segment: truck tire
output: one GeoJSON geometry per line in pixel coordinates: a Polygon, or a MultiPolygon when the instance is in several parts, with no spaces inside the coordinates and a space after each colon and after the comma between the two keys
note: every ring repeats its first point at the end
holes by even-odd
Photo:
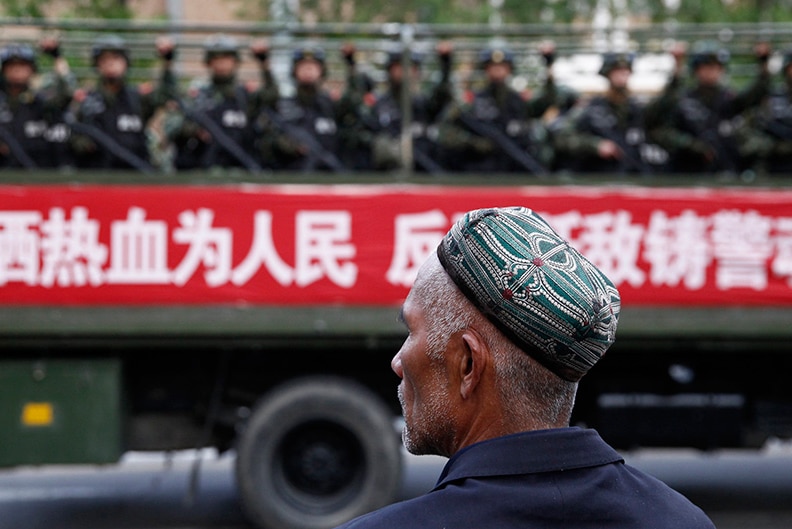
{"type": "Polygon", "coordinates": [[[251,522],[264,529],[320,529],[331,528],[350,519],[395,501],[400,487],[402,470],[401,445],[393,425],[393,414],[371,391],[356,382],[336,377],[310,377],[287,382],[268,393],[255,408],[239,441],[236,465],[236,477],[243,506],[251,522]]]}

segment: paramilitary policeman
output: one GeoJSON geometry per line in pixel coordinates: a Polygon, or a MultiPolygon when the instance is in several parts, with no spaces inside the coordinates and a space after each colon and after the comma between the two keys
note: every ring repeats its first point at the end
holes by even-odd
{"type": "Polygon", "coordinates": [[[377,94],[369,113],[369,120],[372,136],[371,144],[374,169],[394,169],[402,166],[403,157],[401,148],[403,91],[405,83],[413,90],[411,97],[411,121],[410,126],[413,139],[413,151],[414,169],[423,172],[437,172],[443,169],[437,161],[436,134],[435,124],[441,113],[453,99],[453,89],[450,82],[452,45],[448,42],[441,42],[436,47],[440,68],[440,77],[428,93],[422,93],[419,88],[423,55],[414,51],[410,54],[411,76],[408,83],[406,83],[403,68],[403,50],[393,50],[388,53],[386,66],[387,82],[384,92],[377,94]]]}
{"type": "Polygon", "coordinates": [[[579,172],[648,173],[662,164],[667,155],[658,147],[645,144],[642,106],[630,93],[628,85],[632,73],[633,55],[622,53],[608,53],[603,56],[603,61],[599,73],[608,80],[607,91],[602,95],[593,97],[587,104],[572,111],[555,131],[554,140],[558,169],[579,172]]]}
{"type": "Polygon", "coordinates": [[[78,124],[72,134],[72,142],[79,166],[88,168],[141,169],[148,167],[149,161],[146,128],[150,119],[161,106],[176,96],[176,80],[171,70],[174,48],[174,43],[164,36],[156,41],[157,52],[162,64],[162,73],[158,85],[154,87],[147,83],[132,87],[126,80],[130,64],[130,51],[124,39],[115,35],[106,35],[95,39],[91,51],[92,63],[98,75],[98,84],[94,89],[74,98],[78,103],[76,118],[78,124]]]}
{"type": "Polygon", "coordinates": [[[672,51],[675,61],[675,68],[672,78],[662,93],[646,109],[646,127],[648,137],[666,150],[670,154],[669,167],[672,172],[685,173],[716,172],[737,174],[745,168],[738,154],[734,139],[735,128],[741,126],[741,117],[745,111],[758,105],[769,92],[770,77],[767,65],[770,48],[766,45],[757,45],[755,53],[759,63],[759,72],[754,82],[739,94],[723,84],[723,79],[731,54],[716,43],[703,41],[694,44],[687,64],[694,78],[693,87],[685,87],[681,78],[684,62],[685,51],[683,46],[677,46],[672,51]]]}
{"type": "Polygon", "coordinates": [[[342,149],[350,140],[348,136],[350,130],[360,122],[355,114],[355,106],[345,97],[336,100],[322,87],[327,75],[326,56],[323,50],[317,46],[309,44],[294,50],[292,56],[292,76],[295,87],[294,95],[279,100],[274,111],[266,109],[258,116],[257,127],[261,135],[259,147],[264,157],[273,159],[275,169],[291,171],[344,171],[350,167],[341,158],[342,149]]]}
{"type": "Polygon", "coordinates": [[[10,44],[0,51],[0,67],[2,71],[0,86],[0,167],[61,167],[69,165],[70,158],[65,147],[69,134],[61,119],[62,113],[70,101],[74,83],[66,62],[60,55],[58,42],[51,39],[42,42],[42,49],[55,58],[53,74],[45,88],[37,92],[30,87],[37,70],[36,54],[30,46],[22,44],[10,44]]]}
{"type": "Polygon", "coordinates": [[[215,34],[207,38],[203,43],[204,63],[208,72],[208,79],[191,88],[181,107],[168,114],[165,127],[167,135],[176,147],[175,167],[180,170],[219,167],[248,167],[246,155],[254,152],[254,136],[253,121],[262,106],[274,106],[279,96],[278,86],[269,68],[269,47],[266,41],[257,41],[250,45],[250,51],[259,64],[261,72],[261,87],[257,90],[250,89],[236,79],[241,63],[240,44],[236,38],[223,34],[215,34]]]}
{"type": "MultiPolygon", "coordinates": [[[[541,94],[526,100],[508,84],[514,69],[514,54],[509,50],[497,47],[482,51],[479,58],[479,68],[485,72],[486,86],[472,97],[472,101],[449,105],[441,119],[438,142],[443,152],[443,162],[452,170],[487,173],[510,172],[532,173],[537,174],[545,172],[553,154],[546,136],[546,129],[537,121],[556,101],[557,91],[550,68],[541,94]]],[[[551,51],[547,49],[543,54],[549,66],[551,51]]]]}
{"type": "Polygon", "coordinates": [[[783,55],[781,74],[783,82],[779,89],[774,90],[761,106],[750,112],[746,117],[747,126],[738,131],[738,143],[740,147],[740,154],[751,163],[751,167],[759,172],[792,174],[792,49],[787,49],[783,55]]]}

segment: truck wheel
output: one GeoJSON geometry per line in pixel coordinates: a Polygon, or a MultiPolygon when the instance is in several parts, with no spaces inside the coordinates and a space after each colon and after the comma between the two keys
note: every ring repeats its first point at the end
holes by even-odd
{"type": "Polygon", "coordinates": [[[260,527],[270,529],[321,529],[333,527],[354,517],[393,502],[401,484],[401,446],[393,427],[392,414],[372,392],[355,382],[335,377],[311,377],[288,382],[268,393],[256,407],[239,442],[236,465],[236,476],[243,505],[251,521],[260,527]]]}

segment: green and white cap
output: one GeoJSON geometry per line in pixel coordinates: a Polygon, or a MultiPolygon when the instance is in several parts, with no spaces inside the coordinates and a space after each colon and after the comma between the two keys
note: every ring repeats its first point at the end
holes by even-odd
{"type": "Polygon", "coordinates": [[[533,358],[563,379],[577,382],[599,360],[614,341],[620,307],[619,291],[604,274],[564,240],[536,213],[525,207],[477,209],[464,215],[448,232],[438,247],[437,254],[445,270],[468,299],[497,327],[511,340],[533,358]]]}

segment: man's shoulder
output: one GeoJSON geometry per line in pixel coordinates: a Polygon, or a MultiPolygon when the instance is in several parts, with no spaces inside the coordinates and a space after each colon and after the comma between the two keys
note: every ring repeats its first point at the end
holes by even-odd
{"type": "Polygon", "coordinates": [[[356,518],[336,528],[337,529],[403,529],[407,527],[419,527],[430,526],[432,518],[446,511],[437,505],[435,500],[440,498],[441,494],[430,493],[407,500],[395,503],[356,518]]]}

